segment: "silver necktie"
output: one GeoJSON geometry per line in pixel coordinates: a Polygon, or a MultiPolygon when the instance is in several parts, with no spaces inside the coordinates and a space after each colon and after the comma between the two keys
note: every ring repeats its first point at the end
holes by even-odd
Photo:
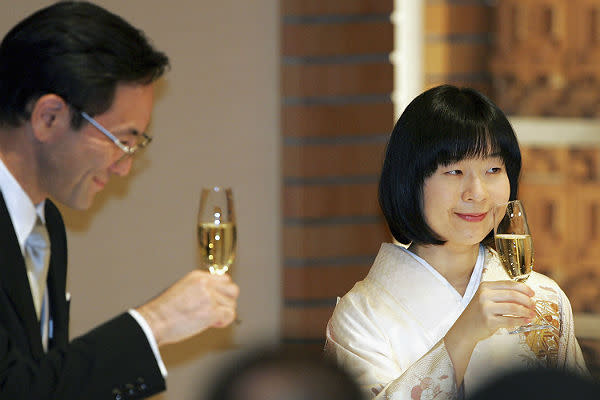
{"type": "Polygon", "coordinates": [[[47,276],[49,264],[50,250],[49,238],[46,227],[38,216],[35,226],[27,238],[25,244],[25,260],[34,304],[38,320],[40,320],[42,305],[45,293],[47,276]]]}

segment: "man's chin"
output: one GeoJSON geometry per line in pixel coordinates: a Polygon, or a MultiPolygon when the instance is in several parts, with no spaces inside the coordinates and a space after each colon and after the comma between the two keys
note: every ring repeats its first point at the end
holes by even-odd
{"type": "Polygon", "coordinates": [[[69,208],[80,211],[85,211],[91,208],[93,201],[95,197],[95,194],[90,194],[89,196],[77,198],[68,199],[67,201],[60,201],[61,203],[69,208]]]}

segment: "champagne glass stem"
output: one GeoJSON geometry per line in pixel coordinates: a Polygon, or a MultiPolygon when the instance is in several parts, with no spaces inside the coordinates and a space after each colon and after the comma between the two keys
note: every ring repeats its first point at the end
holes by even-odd
{"type": "Polygon", "coordinates": [[[538,302],[536,301],[535,313],[538,317],[538,321],[533,321],[526,325],[521,326],[508,333],[511,334],[515,334],[523,332],[528,332],[534,330],[539,330],[552,328],[552,325],[546,323],[540,324],[542,321],[546,321],[544,316],[539,312],[537,306],[538,302]]]}

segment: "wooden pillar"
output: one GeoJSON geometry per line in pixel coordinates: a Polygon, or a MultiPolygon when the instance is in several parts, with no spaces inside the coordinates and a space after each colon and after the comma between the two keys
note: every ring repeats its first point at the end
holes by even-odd
{"type": "Polygon", "coordinates": [[[444,0],[427,0],[425,7],[425,20],[424,24],[425,34],[425,86],[429,88],[444,83],[475,88],[485,94],[490,96],[491,88],[491,77],[489,70],[490,45],[492,41],[493,8],[489,1],[483,0],[460,1],[444,0]]]}
{"type": "Polygon", "coordinates": [[[325,327],[335,305],[337,296],[341,296],[366,274],[382,242],[391,240],[378,208],[376,187],[386,141],[393,126],[393,106],[390,96],[393,89],[393,68],[388,58],[393,48],[393,26],[390,19],[394,0],[283,0],[282,5],[282,83],[282,154],[283,186],[282,201],[283,225],[283,295],[284,301],[282,335],[285,344],[302,346],[320,351],[324,342],[325,327]]]}

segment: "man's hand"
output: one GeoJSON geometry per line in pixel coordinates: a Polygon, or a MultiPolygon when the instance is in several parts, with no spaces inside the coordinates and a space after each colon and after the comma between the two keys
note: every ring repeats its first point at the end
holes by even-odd
{"type": "Polygon", "coordinates": [[[159,346],[184,340],[211,327],[224,327],[230,324],[235,318],[237,301],[239,290],[238,286],[232,282],[229,275],[212,275],[205,271],[193,270],[154,299],[136,309],[145,319],[151,328],[157,342],[159,346]]]}

